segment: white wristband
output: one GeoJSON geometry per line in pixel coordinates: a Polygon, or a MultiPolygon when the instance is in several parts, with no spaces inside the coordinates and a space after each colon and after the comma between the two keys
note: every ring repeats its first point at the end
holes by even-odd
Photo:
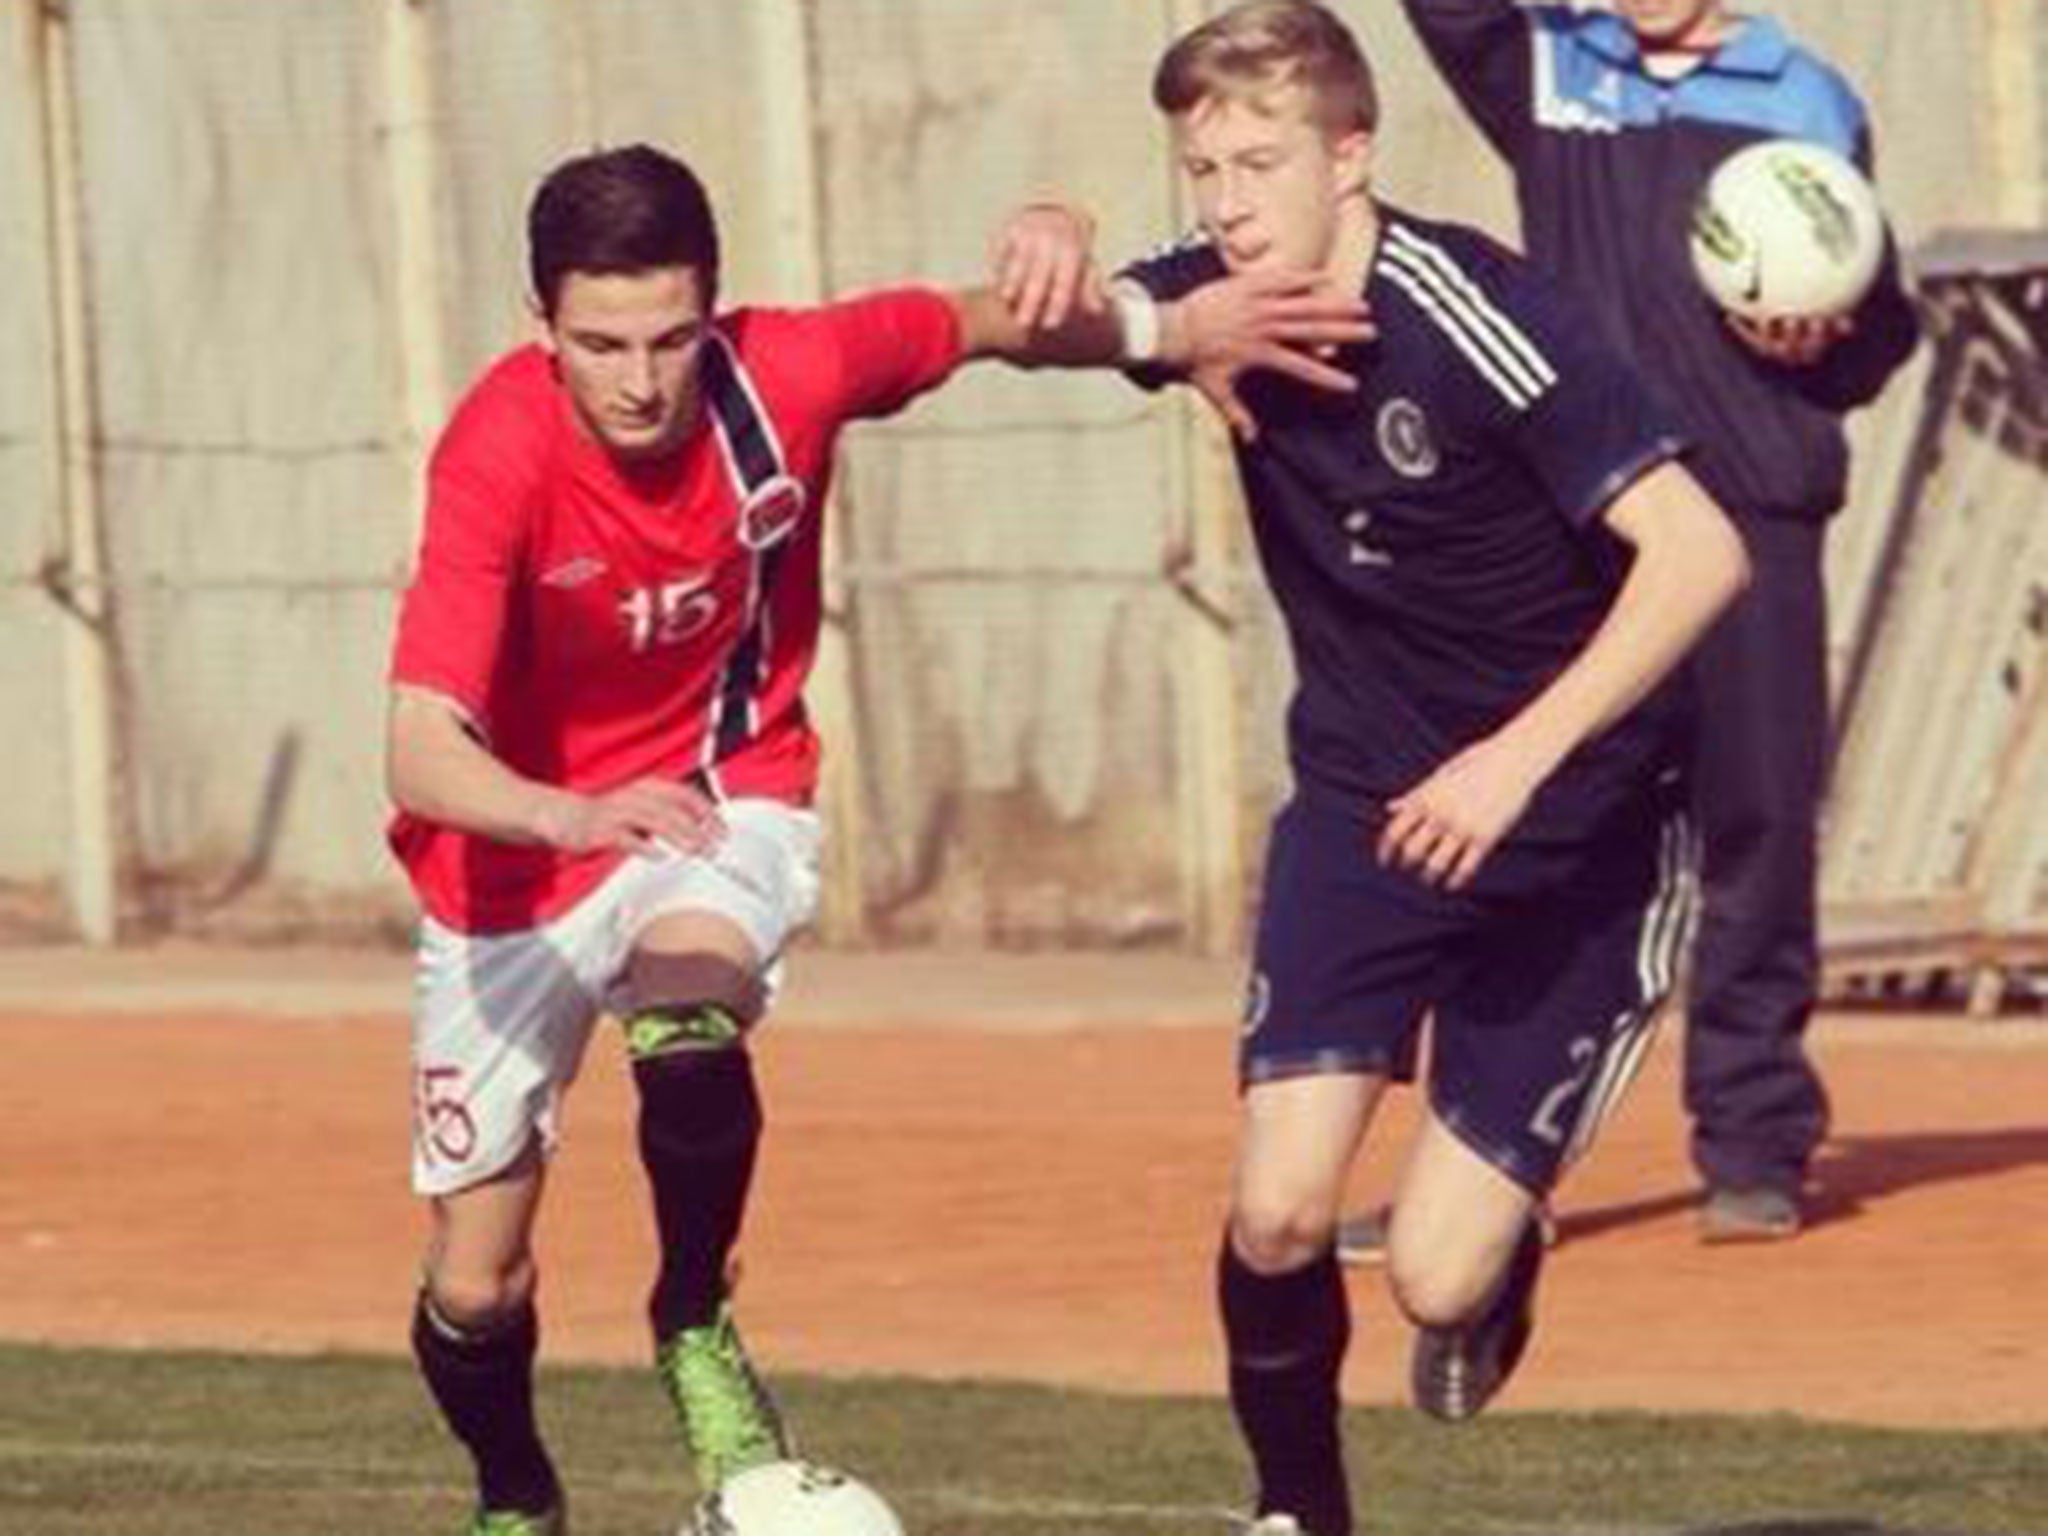
{"type": "Polygon", "coordinates": [[[1112,291],[1111,298],[1118,320],[1123,356],[1126,361],[1136,363],[1154,362],[1160,354],[1161,326],[1158,304],[1148,293],[1125,286],[1119,286],[1112,291]]]}

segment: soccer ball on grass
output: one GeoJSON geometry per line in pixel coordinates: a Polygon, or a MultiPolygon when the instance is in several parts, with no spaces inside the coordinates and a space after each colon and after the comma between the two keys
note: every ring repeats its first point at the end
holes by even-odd
{"type": "Polygon", "coordinates": [[[844,1472],[805,1461],[785,1460],[755,1466],[737,1474],[699,1500],[677,1536],[904,1536],[903,1527],[886,1502],[872,1489],[844,1472]]]}

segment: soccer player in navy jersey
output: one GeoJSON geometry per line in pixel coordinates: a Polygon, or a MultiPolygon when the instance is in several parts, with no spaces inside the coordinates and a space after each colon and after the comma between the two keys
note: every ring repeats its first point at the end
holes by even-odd
{"type": "MultiPolygon", "coordinates": [[[[1388,1270],[1397,1302],[1419,1327],[1410,1374],[1418,1406],[1450,1421],[1474,1415],[1508,1378],[1527,1342],[1543,1247],[1533,1214],[1646,1037],[1686,929],[1692,869],[1665,678],[1747,580],[1741,539],[1680,461],[1687,449],[1574,301],[1484,235],[1382,205],[1370,186],[1377,104],[1370,67],[1341,21],[1307,0],[1250,0],[1181,36],[1159,62],[1152,89],[1195,197],[1200,237],[1123,271],[1111,289],[1133,335],[1150,332],[1149,309],[1235,278],[1306,272],[1366,304],[1376,335],[1332,354],[1354,390],[1315,394],[1267,371],[1218,368],[1195,348],[1195,375],[1237,428],[1237,458],[1257,549],[1292,645],[1298,683],[1287,722],[1295,791],[1272,827],[1242,1041],[1240,1149],[1217,1275],[1233,1405],[1257,1469],[1256,1532],[1349,1536],[1354,1526],[1339,1437],[1339,1373],[1351,1320],[1331,1241],[1346,1174],[1388,1083],[1414,1077],[1421,1024],[1433,1018],[1427,1115],[1396,1190],[1388,1270]]],[[[1021,217],[1044,231],[1061,217],[1047,209],[1021,217]]]]}
{"type": "MultiPolygon", "coordinates": [[[[564,1536],[564,1489],[534,1417],[533,1370],[539,1335],[534,1231],[561,1109],[601,1011],[619,1015],[639,1101],[638,1144],[660,1249],[648,1310],[658,1372],[703,1488],[788,1451],[788,1437],[733,1325],[727,1279],[764,1123],[748,1043],[771,998],[784,947],[815,907],[821,829],[812,809],[820,747],[802,698],[819,637],[822,523],[837,440],[848,424],[897,412],[972,358],[1108,367],[1127,355],[1115,317],[1055,298],[1024,327],[993,290],[901,287],[806,309],[719,308],[720,244],[709,197],[689,167],[650,146],[630,146],[565,161],[538,188],[527,224],[537,339],[498,358],[470,388],[434,450],[418,565],[398,616],[387,749],[393,844],[423,906],[413,1018],[413,1183],[432,1215],[411,1337],[420,1370],[449,1427],[474,1459],[478,1494],[465,1536],[564,1536]]],[[[1357,306],[1249,284],[1174,305],[1143,350],[1191,364],[1191,344],[1328,384],[1343,377],[1283,343],[1358,334],[1357,306]]],[[[1072,292],[1074,271],[1023,231],[1005,249],[1072,292]]]]}

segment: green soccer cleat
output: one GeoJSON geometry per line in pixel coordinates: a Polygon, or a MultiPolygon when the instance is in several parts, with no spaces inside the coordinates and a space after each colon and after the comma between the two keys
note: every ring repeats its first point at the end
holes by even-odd
{"type": "Polygon", "coordinates": [[[790,1457],[791,1445],[774,1402],[749,1361],[728,1309],[722,1307],[715,1323],[681,1330],[657,1348],[656,1366],[678,1418],[701,1490],[708,1492],[746,1468],[790,1457]]]}
{"type": "Polygon", "coordinates": [[[568,1530],[565,1509],[560,1505],[542,1514],[508,1511],[477,1510],[462,1536],[567,1536],[568,1530]]]}

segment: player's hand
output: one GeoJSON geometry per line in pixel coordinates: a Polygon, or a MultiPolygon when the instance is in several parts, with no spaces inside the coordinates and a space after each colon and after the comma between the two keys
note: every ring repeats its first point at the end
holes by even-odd
{"type": "Polygon", "coordinates": [[[1779,317],[1758,320],[1732,314],[1728,318],[1732,330],[1749,349],[1768,360],[1787,366],[1806,367],[1819,362],[1831,348],[1854,330],[1853,318],[1847,315],[1823,318],[1779,317]]]}
{"type": "Polygon", "coordinates": [[[1086,213],[1062,203],[1033,203],[1015,213],[998,232],[991,249],[992,274],[998,294],[1014,318],[1028,329],[1057,329],[1073,311],[1099,312],[1105,300],[1102,285],[1093,263],[1094,220],[1086,213]]]}
{"type": "Polygon", "coordinates": [[[1257,423],[1237,393],[1237,381],[1247,371],[1264,367],[1313,387],[1339,393],[1356,391],[1357,379],[1332,361],[1338,346],[1368,341],[1376,332],[1363,298],[1337,290],[1320,272],[1290,271],[1237,274],[1205,285],[1163,309],[1163,360],[1180,368],[1241,439],[1256,439],[1257,423]]]}
{"type": "Polygon", "coordinates": [[[689,854],[707,854],[723,839],[725,829],[715,801],[689,785],[669,779],[644,778],[597,796],[564,794],[550,804],[543,816],[542,837],[547,844],[571,853],[610,849],[652,854],[666,848],[689,854]]]}
{"type": "Polygon", "coordinates": [[[1540,780],[1536,767],[1497,739],[1486,739],[1458,753],[1389,805],[1389,817],[1375,851],[1382,866],[1412,871],[1427,884],[1452,891],[1465,887],[1524,812],[1540,780]]]}

